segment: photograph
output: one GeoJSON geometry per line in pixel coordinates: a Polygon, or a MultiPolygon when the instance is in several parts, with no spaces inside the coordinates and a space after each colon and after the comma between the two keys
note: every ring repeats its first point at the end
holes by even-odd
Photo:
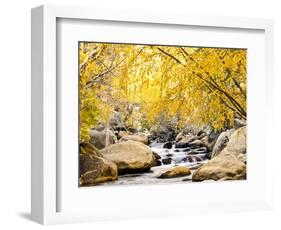
{"type": "MultiPolygon", "coordinates": [[[[245,227],[274,226],[280,221],[278,209],[278,177],[280,160],[279,147],[281,107],[278,98],[281,93],[281,78],[274,74],[275,57],[276,23],[275,16],[281,17],[276,5],[272,6],[276,13],[258,3],[254,8],[239,0],[241,4],[222,6],[209,1],[203,4],[194,2],[166,4],[154,3],[129,5],[114,1],[110,4],[100,1],[88,6],[43,4],[32,8],[27,20],[14,19],[15,26],[8,26],[16,43],[11,42],[11,36],[1,36],[8,39],[3,48],[11,48],[11,44],[16,44],[17,49],[30,49],[29,58],[14,62],[21,52],[5,51],[2,56],[9,62],[4,69],[4,79],[11,79],[13,84],[4,83],[4,101],[12,97],[16,100],[7,104],[2,114],[15,117],[12,122],[2,119],[10,132],[3,132],[7,140],[3,146],[11,148],[19,140],[19,146],[26,146],[28,157],[20,150],[20,158],[12,162],[20,165],[11,171],[11,160],[5,160],[7,182],[2,184],[7,188],[4,205],[4,213],[11,209],[11,204],[23,203],[27,211],[18,210],[18,217],[30,224],[67,226],[78,223],[100,227],[104,223],[111,229],[127,229],[152,227],[169,229],[184,226],[188,223],[189,228],[211,229],[212,222],[216,230],[230,226],[234,229],[239,229],[241,224],[245,227]],[[15,202],[6,198],[20,188],[25,188],[29,182],[31,188],[22,190],[27,199],[15,202]],[[15,131],[24,129],[17,125],[30,126],[30,134],[15,140],[15,131]],[[24,92],[13,87],[23,89],[24,81],[27,85],[28,106],[21,104],[24,92]],[[22,178],[15,183],[16,173],[11,176],[7,172],[18,173],[26,172],[28,183],[22,178]],[[19,39],[19,29],[31,32],[26,39],[19,39]],[[22,107],[26,107],[29,114],[21,117],[22,107]],[[24,21],[28,22],[29,28],[17,25],[24,21]],[[28,74],[16,74],[23,68],[27,69],[28,74]],[[27,122],[18,122],[18,117],[29,118],[27,122]],[[29,46],[18,43],[30,40],[29,46]],[[219,15],[218,5],[223,12],[219,15]],[[30,171],[23,169],[24,164],[30,171]]],[[[8,227],[16,220],[5,218],[8,227]]],[[[16,156],[4,151],[5,156],[16,156]]],[[[21,8],[30,11],[30,6],[21,8]]]]}
{"type": "Polygon", "coordinates": [[[135,44],[115,43],[91,41],[78,41],[78,75],[79,87],[78,91],[79,123],[78,157],[79,187],[94,186],[148,185],[184,183],[234,181],[247,179],[247,49],[231,47],[204,47],[185,45],[135,44]]]}

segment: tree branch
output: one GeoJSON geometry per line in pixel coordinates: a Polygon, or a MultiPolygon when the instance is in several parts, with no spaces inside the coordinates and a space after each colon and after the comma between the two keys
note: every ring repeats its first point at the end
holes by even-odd
{"type": "Polygon", "coordinates": [[[166,55],[173,59],[178,63],[183,66],[186,67],[181,61],[172,55],[162,49],[158,47],[157,49],[166,55]]]}
{"type": "Polygon", "coordinates": [[[84,72],[88,64],[92,62],[98,58],[98,57],[104,49],[104,47],[102,47],[101,52],[100,50],[99,55],[97,49],[94,49],[84,61],[79,67],[80,71],[79,70],[80,74],[80,75],[84,72]]]}
{"type": "MultiPolygon", "coordinates": [[[[220,87],[219,87],[217,83],[215,84],[214,84],[200,75],[200,74],[194,72],[193,70],[193,74],[198,77],[202,80],[216,89],[227,97],[235,108],[245,117],[247,116],[246,112],[238,102],[230,95],[224,90],[220,87]]],[[[160,48],[158,48],[159,50],[168,56],[173,59],[178,63],[184,67],[186,67],[181,61],[172,55],[168,53],[160,48]]],[[[184,52],[186,56],[188,56],[190,60],[195,62],[195,61],[181,46],[180,49],[184,52]]],[[[206,75],[210,78],[211,78],[208,72],[204,71],[206,75]]],[[[199,67],[200,69],[204,69],[197,63],[196,63],[199,67]]]]}

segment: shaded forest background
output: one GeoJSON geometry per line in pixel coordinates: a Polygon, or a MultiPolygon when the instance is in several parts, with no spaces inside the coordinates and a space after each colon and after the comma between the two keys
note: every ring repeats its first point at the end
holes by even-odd
{"type": "Polygon", "coordinates": [[[246,79],[246,57],[247,53],[245,49],[210,48],[163,46],[116,44],[94,43],[80,42],[79,46],[80,80],[80,141],[89,141],[89,132],[91,128],[102,123],[106,126],[113,111],[119,111],[127,127],[137,130],[151,129],[156,123],[171,123],[179,130],[187,124],[199,127],[208,125],[215,130],[221,130],[232,127],[234,115],[246,120],[246,90],[247,86],[246,79]]]}

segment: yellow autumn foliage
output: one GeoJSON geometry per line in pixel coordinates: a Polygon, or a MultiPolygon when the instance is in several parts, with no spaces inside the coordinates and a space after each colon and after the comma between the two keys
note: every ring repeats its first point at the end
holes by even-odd
{"type": "Polygon", "coordinates": [[[177,126],[180,127],[187,123],[198,126],[209,125],[217,130],[232,126],[234,114],[246,119],[246,91],[247,87],[246,74],[246,57],[247,53],[245,49],[210,48],[142,45],[92,43],[80,42],[79,47],[80,95],[80,140],[87,140],[90,128],[100,122],[107,123],[111,112],[118,106],[128,126],[133,126],[137,124],[147,129],[160,119],[168,119],[177,118],[177,126]],[[138,113],[131,111],[132,106],[138,107],[138,113]]]}

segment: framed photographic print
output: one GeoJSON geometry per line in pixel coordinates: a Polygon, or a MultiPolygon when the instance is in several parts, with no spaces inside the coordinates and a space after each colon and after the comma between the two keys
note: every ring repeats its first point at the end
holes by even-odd
{"type": "Polygon", "coordinates": [[[155,12],[128,12],[61,6],[43,6],[32,9],[32,219],[42,224],[134,218],[175,216],[196,213],[255,210],[271,208],[271,189],[272,183],[270,162],[271,148],[269,135],[273,126],[271,119],[273,107],[272,85],[274,81],[272,68],[273,46],[272,36],[273,26],[271,20],[162,14],[155,12]]]}

